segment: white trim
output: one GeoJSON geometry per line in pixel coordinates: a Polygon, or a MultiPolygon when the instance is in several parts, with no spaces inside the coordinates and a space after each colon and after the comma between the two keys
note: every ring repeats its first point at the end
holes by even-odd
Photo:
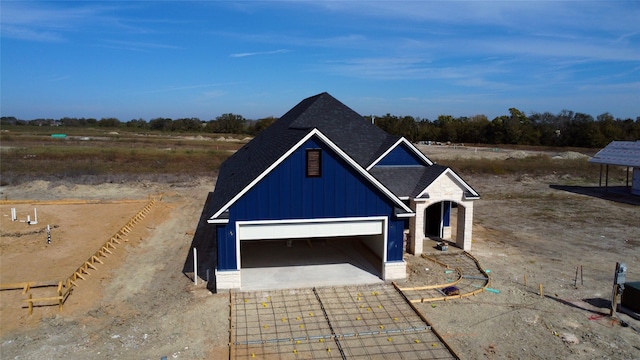
{"type": "Polygon", "coordinates": [[[209,219],[208,218],[207,223],[212,224],[228,224],[229,220],[230,219],[209,219]]]}
{"type": "MultiPolygon", "coordinates": [[[[235,221],[236,258],[237,270],[241,270],[241,241],[253,241],[253,239],[243,240],[241,238],[241,231],[240,227],[243,225],[253,225],[284,224],[297,224],[301,225],[306,224],[335,223],[344,222],[342,223],[369,221],[379,221],[382,227],[380,235],[383,235],[383,251],[382,264],[386,263],[387,256],[388,234],[388,217],[384,216],[375,216],[371,217],[332,218],[310,219],[271,220],[241,221],[235,221]]],[[[287,239],[286,233],[280,239],[287,239]]],[[[309,237],[314,237],[312,233],[309,237]]],[[[372,234],[366,234],[363,236],[370,235],[372,234]]]]}
{"type": "Polygon", "coordinates": [[[394,149],[402,143],[404,143],[419,157],[428,165],[433,165],[433,162],[430,160],[410,142],[403,137],[401,137],[395,144],[390,147],[379,157],[370,164],[366,169],[368,171],[378,163],[385,157],[394,149]]]}
{"type": "Polygon", "coordinates": [[[443,238],[444,219],[444,207],[445,201],[440,202],[441,206],[440,207],[440,215],[439,234],[439,238],[443,238]]]}
{"type": "Polygon", "coordinates": [[[406,213],[402,214],[397,214],[396,217],[399,218],[408,218],[413,217],[417,214],[413,213],[406,213]]]}
{"type": "Polygon", "coordinates": [[[423,194],[427,193],[427,189],[444,175],[448,174],[452,175],[454,179],[458,184],[460,186],[472,193],[474,195],[471,197],[465,197],[465,199],[479,199],[479,194],[476,192],[453,171],[449,168],[447,168],[435,179],[428,185],[416,196],[415,200],[419,200],[419,199],[423,194]]]}
{"type": "Polygon", "coordinates": [[[372,235],[381,235],[383,231],[381,220],[372,220],[368,219],[344,221],[340,219],[335,221],[307,221],[303,222],[295,221],[280,221],[264,223],[255,222],[247,223],[242,223],[237,234],[242,241],[251,240],[296,239],[301,239],[313,237],[332,237],[349,236],[372,235]]]}
{"type": "Polygon", "coordinates": [[[316,136],[321,140],[340,156],[344,160],[348,162],[351,166],[377,187],[391,200],[398,205],[404,210],[409,213],[414,212],[409,208],[403,202],[367,171],[363,168],[321,132],[315,127],[297,143],[286,152],[276,161],[272,164],[261,174],[257,177],[213,215],[208,219],[212,220],[216,218],[230,207],[235,202],[252,188],[256,184],[265,177],[275,168],[279,165],[290,155],[312,137],[316,136]]]}

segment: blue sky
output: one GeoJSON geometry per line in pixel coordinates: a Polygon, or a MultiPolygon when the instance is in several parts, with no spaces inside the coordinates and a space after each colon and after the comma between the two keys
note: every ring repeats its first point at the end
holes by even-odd
{"type": "Polygon", "coordinates": [[[506,114],[511,106],[528,113],[567,109],[596,116],[608,112],[618,118],[640,117],[640,1],[367,1],[126,1],[62,1],[44,2],[3,0],[0,4],[1,22],[0,65],[0,114],[23,119],[73,117],[116,117],[120,120],[193,117],[208,120],[229,112],[253,119],[271,116],[279,117],[304,98],[326,91],[362,115],[409,115],[433,120],[442,114],[457,116],[486,115],[489,119],[506,114]]]}

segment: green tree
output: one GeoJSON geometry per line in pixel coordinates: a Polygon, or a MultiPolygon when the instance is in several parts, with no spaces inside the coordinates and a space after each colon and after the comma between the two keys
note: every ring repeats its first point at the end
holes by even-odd
{"type": "Polygon", "coordinates": [[[141,119],[133,119],[129,121],[125,124],[126,126],[127,127],[140,129],[144,129],[149,128],[149,124],[143,119],[139,118],[141,119]]]}
{"type": "Polygon", "coordinates": [[[188,132],[199,132],[203,130],[203,124],[201,120],[197,118],[182,118],[174,120],[171,124],[171,131],[188,132]]]}
{"type": "Polygon", "coordinates": [[[213,124],[213,128],[214,132],[218,133],[222,133],[239,134],[245,132],[245,125],[246,121],[243,116],[231,113],[226,113],[216,118],[213,124]]]}
{"type": "Polygon", "coordinates": [[[437,140],[444,142],[458,142],[458,132],[460,129],[458,121],[450,115],[439,115],[435,121],[435,125],[440,128],[439,136],[437,140]]]}
{"type": "Polygon", "coordinates": [[[166,131],[170,131],[172,126],[172,119],[168,118],[163,118],[159,118],[151,119],[149,122],[149,127],[151,130],[166,131]]]}
{"type": "Polygon", "coordinates": [[[464,137],[463,142],[474,143],[487,143],[487,132],[490,125],[488,118],[484,115],[476,115],[469,118],[465,126],[467,130],[465,138],[464,137]]]}
{"type": "Polygon", "coordinates": [[[112,128],[116,128],[120,126],[120,121],[116,118],[103,118],[98,121],[98,126],[103,127],[112,128]]]}
{"type": "Polygon", "coordinates": [[[258,134],[274,123],[277,119],[278,118],[272,117],[266,117],[268,118],[263,118],[256,121],[250,126],[247,128],[249,134],[253,135],[257,135],[258,134]]]}

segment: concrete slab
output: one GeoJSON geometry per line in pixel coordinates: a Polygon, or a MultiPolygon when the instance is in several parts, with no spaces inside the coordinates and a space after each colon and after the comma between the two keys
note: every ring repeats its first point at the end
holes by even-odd
{"type": "Polygon", "coordinates": [[[242,291],[330,286],[382,283],[381,274],[381,260],[377,258],[355,238],[335,239],[292,240],[289,248],[286,240],[264,241],[246,241],[242,242],[241,277],[241,287],[242,291]]]}

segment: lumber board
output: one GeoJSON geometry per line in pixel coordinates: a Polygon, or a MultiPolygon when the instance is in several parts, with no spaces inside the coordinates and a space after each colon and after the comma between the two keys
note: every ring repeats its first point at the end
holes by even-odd
{"type": "Polygon", "coordinates": [[[31,281],[27,282],[8,283],[0,284],[0,290],[19,290],[23,289],[28,286],[28,288],[43,287],[57,286],[57,282],[51,281],[31,281]]]}
{"type": "Polygon", "coordinates": [[[21,301],[26,302],[47,301],[61,300],[64,298],[61,296],[52,296],[54,297],[35,298],[24,299],[21,301]]]}

